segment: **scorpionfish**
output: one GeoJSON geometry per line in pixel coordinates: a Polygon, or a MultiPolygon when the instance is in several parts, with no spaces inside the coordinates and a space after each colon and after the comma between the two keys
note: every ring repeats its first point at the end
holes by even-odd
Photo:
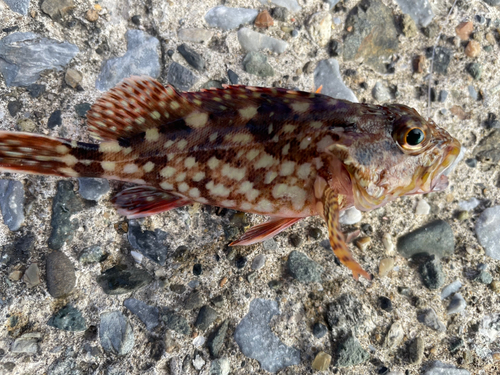
{"type": "Polygon", "coordinates": [[[120,213],[130,217],[142,217],[190,204],[195,202],[270,216],[271,220],[251,228],[238,240],[230,245],[247,245],[268,239],[306,217],[318,215],[325,220],[332,249],[339,260],[351,270],[356,281],[360,275],[371,280],[371,275],[356,262],[346,244],[339,222],[339,212],[353,206],[364,211],[380,207],[400,196],[438,191],[447,186],[446,171],[460,153],[460,143],[447,132],[405,105],[393,104],[382,106],[353,103],[324,95],[276,88],[233,86],[196,92],[179,92],[148,77],[130,77],[106,93],[93,105],[86,115],[90,134],[102,142],[95,144],[21,132],[0,131],[0,170],[67,177],[96,177],[130,182],[136,185],[117,194],[112,200],[120,213]]]}

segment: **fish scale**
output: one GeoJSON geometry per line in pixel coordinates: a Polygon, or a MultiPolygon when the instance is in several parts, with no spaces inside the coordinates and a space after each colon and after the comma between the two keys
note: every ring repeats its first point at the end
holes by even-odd
{"type": "Polygon", "coordinates": [[[270,238],[307,216],[320,215],[326,222],[333,251],[343,264],[352,270],[354,277],[372,278],[353,258],[340,231],[339,212],[353,206],[364,211],[379,207],[403,195],[425,193],[442,189],[448,183],[444,173],[460,152],[460,144],[444,130],[424,119],[414,110],[402,105],[375,106],[338,100],[319,94],[272,88],[233,86],[198,92],[179,93],[171,86],[164,86],[150,77],[130,77],[102,96],[87,113],[89,132],[102,143],[93,144],[24,133],[0,132],[0,170],[71,177],[97,177],[131,182],[137,185],[117,194],[112,200],[120,213],[130,217],[147,216],[196,202],[272,216],[270,221],[252,228],[230,245],[248,245],[270,238]]]}

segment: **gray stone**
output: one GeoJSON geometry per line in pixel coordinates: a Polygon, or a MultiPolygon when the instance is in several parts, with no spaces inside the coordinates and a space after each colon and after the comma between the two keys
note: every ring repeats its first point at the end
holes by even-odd
{"type": "Polygon", "coordinates": [[[145,230],[143,231],[138,222],[132,219],[129,223],[128,239],[133,248],[137,250],[142,254],[156,263],[163,266],[166,261],[168,251],[169,252],[170,248],[167,243],[167,233],[159,229],[155,229],[154,231],[145,230]]]}
{"type": "Polygon", "coordinates": [[[422,280],[424,285],[431,290],[436,290],[443,286],[447,275],[444,274],[440,260],[434,256],[431,257],[419,266],[419,273],[421,274],[422,280]]]}
{"type": "Polygon", "coordinates": [[[55,110],[49,117],[48,121],[47,122],[47,126],[49,129],[53,129],[57,126],[61,126],[62,124],[62,116],[61,118],[62,113],[61,110],[55,110]]]}
{"type": "Polygon", "coordinates": [[[287,266],[289,272],[291,276],[300,282],[303,283],[321,282],[321,273],[323,272],[323,268],[318,264],[310,259],[304,254],[298,251],[292,251],[288,257],[287,266]]]}
{"type": "Polygon", "coordinates": [[[410,344],[408,348],[409,363],[412,364],[420,364],[423,358],[424,354],[424,340],[420,337],[416,337],[410,344]]]}
{"type": "Polygon", "coordinates": [[[475,148],[473,152],[473,156],[478,160],[484,162],[496,164],[500,161],[500,129],[493,129],[488,135],[481,139],[479,143],[475,148]]]}
{"type": "Polygon", "coordinates": [[[30,2],[30,0],[4,0],[4,2],[8,5],[11,10],[25,16],[27,15],[30,2]]]}
{"type": "Polygon", "coordinates": [[[8,266],[13,265],[19,263],[26,263],[28,260],[32,251],[33,251],[36,242],[34,234],[28,233],[27,235],[22,237],[18,239],[14,242],[3,246],[0,261],[0,265],[4,265],[8,266]]]}
{"type": "Polygon", "coordinates": [[[449,315],[453,314],[460,313],[465,310],[466,306],[467,305],[465,300],[461,294],[460,293],[456,293],[452,298],[447,308],[447,314],[449,315]]]}
{"type": "Polygon", "coordinates": [[[147,271],[133,267],[128,267],[125,265],[118,265],[105,271],[99,276],[97,278],[98,283],[106,294],[113,295],[125,294],[137,290],[151,282],[152,278],[147,271]]]}
{"type": "Polygon", "coordinates": [[[366,317],[363,311],[361,302],[354,296],[350,294],[343,294],[332,303],[328,305],[326,315],[328,323],[332,329],[347,333],[353,329],[356,331],[363,326],[366,319],[366,317]]]}
{"type": "Polygon", "coordinates": [[[445,364],[439,361],[434,361],[428,368],[425,372],[424,375],[470,375],[470,371],[463,369],[459,369],[454,366],[449,364],[445,364]]]}
{"type": "Polygon", "coordinates": [[[176,62],[172,62],[168,68],[167,79],[168,83],[174,86],[177,90],[184,91],[188,91],[200,78],[188,69],[181,65],[176,62]]]}
{"type": "Polygon", "coordinates": [[[389,90],[385,85],[380,82],[377,82],[374,87],[372,91],[372,95],[374,99],[380,102],[386,102],[390,100],[391,99],[391,95],[389,90]]]}
{"type": "Polygon", "coordinates": [[[0,71],[3,75],[7,86],[28,86],[36,82],[40,77],[40,73],[46,70],[54,69],[61,71],[79,51],[77,46],[66,42],[60,42],[53,39],[43,38],[36,34],[29,32],[23,33],[17,32],[8,35],[0,40],[0,71]]]}
{"type": "Polygon", "coordinates": [[[127,318],[119,311],[113,311],[101,314],[100,318],[99,335],[101,345],[105,351],[119,355],[124,355],[128,353],[132,350],[135,341],[132,327],[127,318]]]}
{"type": "Polygon", "coordinates": [[[83,209],[83,203],[73,190],[73,184],[67,180],[62,180],[57,182],[57,191],[52,204],[52,212],[51,225],[52,229],[51,234],[48,240],[48,247],[55,250],[61,249],[64,244],[71,241],[77,228],[79,227],[79,222],[76,220],[70,220],[71,216],[83,209]]]}
{"type": "Polygon", "coordinates": [[[182,44],[177,47],[177,51],[181,54],[188,63],[190,65],[194,68],[199,71],[204,71],[205,69],[205,61],[202,56],[193,49],[186,45],[186,44],[182,44]]]}
{"type": "Polygon", "coordinates": [[[445,332],[446,328],[442,322],[440,321],[435,312],[432,308],[428,308],[430,309],[425,309],[418,312],[417,315],[417,320],[422,323],[434,330],[440,332],[445,332]]]}
{"type": "Polygon", "coordinates": [[[130,298],[124,301],[124,306],[126,307],[142,321],[145,325],[147,330],[151,331],[158,326],[159,322],[159,310],[157,307],[151,306],[139,300],[132,298],[130,298]]]}
{"type": "Polygon", "coordinates": [[[403,257],[408,258],[418,255],[426,254],[427,255],[435,255],[439,257],[451,256],[454,252],[454,247],[455,243],[453,231],[448,223],[442,220],[437,220],[422,227],[399,238],[397,242],[397,250],[403,257]]]}
{"type": "Polygon", "coordinates": [[[401,9],[405,14],[409,14],[412,18],[418,25],[423,27],[427,27],[432,20],[434,16],[434,14],[428,0],[396,0],[401,9]]]}
{"type": "Polygon", "coordinates": [[[179,29],[177,35],[179,40],[191,42],[202,43],[209,41],[212,37],[214,33],[213,31],[200,28],[190,28],[188,29],[179,29]]]}
{"type": "Polygon", "coordinates": [[[76,277],[73,265],[68,257],[63,253],[59,251],[53,251],[46,257],[46,270],[47,288],[52,297],[57,298],[61,298],[67,296],[73,289],[76,283],[76,277]]]}
{"type": "Polygon", "coordinates": [[[97,200],[108,192],[110,188],[108,180],[99,178],[78,178],[79,184],[79,193],[84,199],[97,201],[97,200]]]}
{"type": "Polygon", "coordinates": [[[471,76],[474,80],[479,80],[481,77],[483,69],[482,67],[483,66],[478,63],[471,63],[466,66],[466,70],[471,76]]]}
{"type": "Polygon", "coordinates": [[[40,270],[37,263],[32,263],[26,270],[23,276],[23,280],[26,284],[28,288],[31,288],[36,286],[40,284],[41,281],[40,276],[40,270]]]}
{"type": "Polygon", "coordinates": [[[274,75],[274,71],[267,61],[267,56],[264,55],[258,52],[250,52],[244,57],[243,62],[244,70],[249,73],[262,77],[270,77],[274,75]]]}
{"type": "Polygon", "coordinates": [[[500,5],[500,0],[482,0],[486,3],[491,6],[496,6],[500,5]]]}
{"type": "Polygon", "coordinates": [[[264,267],[266,262],[266,258],[265,254],[258,254],[253,260],[251,264],[251,268],[254,270],[258,270],[264,267]]]}
{"type": "Polygon", "coordinates": [[[204,305],[203,304],[203,299],[200,292],[198,291],[194,291],[188,296],[184,302],[184,306],[183,306],[185,310],[191,310],[199,308],[204,305]]]}
{"type": "Polygon", "coordinates": [[[319,61],[314,71],[314,86],[317,88],[322,87],[321,93],[333,97],[333,98],[347,100],[356,103],[359,101],[351,90],[345,86],[340,73],[338,61],[335,59],[328,59],[319,61]]]}
{"type": "Polygon", "coordinates": [[[313,326],[313,330],[312,331],[314,336],[319,339],[325,336],[328,332],[328,328],[323,324],[319,323],[315,323],[313,326]]]}
{"type": "Polygon", "coordinates": [[[268,6],[269,4],[270,3],[278,6],[287,8],[289,11],[296,12],[300,11],[302,8],[298,5],[297,0],[260,0],[260,2],[264,5],[268,6]]]}
{"type": "Polygon", "coordinates": [[[467,88],[469,95],[473,100],[478,100],[479,96],[478,92],[477,91],[474,87],[473,85],[469,85],[467,88]]]}
{"type": "Polygon", "coordinates": [[[369,353],[362,348],[361,345],[354,335],[348,334],[346,338],[340,342],[336,353],[337,357],[336,360],[335,365],[339,367],[349,367],[361,364],[367,361],[370,357],[369,353]]]}
{"type": "Polygon", "coordinates": [[[79,310],[70,305],[67,305],[61,309],[50,318],[47,324],[58,329],[69,331],[83,331],[87,328],[85,320],[79,310]]]}
{"type": "Polygon", "coordinates": [[[270,372],[275,372],[289,366],[300,364],[300,351],[294,348],[286,346],[271,330],[269,326],[269,322],[274,315],[279,314],[278,303],[275,301],[260,299],[254,299],[250,304],[249,311],[247,315],[242,319],[235,329],[234,338],[243,354],[258,361],[263,369],[270,372]]]}
{"type": "Polygon", "coordinates": [[[195,322],[195,327],[202,331],[204,331],[209,328],[210,325],[217,319],[218,315],[216,311],[212,308],[209,306],[202,306],[198,314],[197,318],[195,322]]]}
{"type": "MultiPolygon", "coordinates": [[[[47,371],[47,375],[83,375],[81,370],[76,362],[75,358],[71,355],[72,356],[63,356],[55,360],[49,367],[47,371]]],[[[73,354],[73,352],[68,353],[69,349],[67,351],[68,354],[73,354]]]]}
{"type": "Polygon", "coordinates": [[[22,225],[25,219],[24,214],[24,185],[19,181],[1,179],[0,182],[0,206],[4,222],[11,231],[17,231],[22,225]]]}
{"type": "Polygon", "coordinates": [[[322,0],[325,2],[329,4],[331,10],[338,2],[339,4],[340,0],[322,0]]]}
{"type": "Polygon", "coordinates": [[[435,49],[431,47],[426,50],[426,57],[431,60],[434,59],[433,68],[433,73],[443,74],[447,74],[447,69],[451,60],[452,55],[452,51],[450,49],[443,47],[437,47],[435,49]]]}
{"type": "MultiPolygon", "coordinates": [[[[91,108],[91,104],[89,103],[83,102],[85,103],[80,103],[75,105],[75,111],[79,117],[85,118],[87,113],[90,109],[91,108]]],[[[81,179],[83,179],[82,177],[81,179]]]]}
{"type": "Polygon", "coordinates": [[[32,333],[25,333],[20,337],[14,340],[14,341],[11,345],[11,352],[16,353],[37,354],[39,348],[38,344],[42,337],[42,333],[34,332],[32,333]]]}
{"type": "Polygon", "coordinates": [[[79,260],[82,264],[87,264],[96,263],[102,261],[105,257],[105,255],[100,245],[94,245],[87,248],[86,248],[80,253],[79,260]]]}
{"type": "Polygon", "coordinates": [[[238,40],[243,49],[244,49],[248,52],[252,52],[267,50],[280,54],[284,52],[287,48],[289,44],[284,41],[274,38],[268,36],[257,32],[245,27],[239,30],[237,34],[238,36],[238,40]]]}
{"type": "Polygon", "coordinates": [[[45,91],[46,90],[46,86],[43,84],[32,84],[26,87],[29,94],[32,98],[37,98],[41,96],[45,91]]]}
{"type": "Polygon", "coordinates": [[[481,270],[476,278],[475,276],[475,280],[484,284],[488,285],[492,283],[493,279],[492,274],[484,270],[482,270],[482,272],[481,270]]]}
{"type": "Polygon", "coordinates": [[[70,10],[71,10],[75,7],[74,0],[44,0],[41,6],[42,11],[50,16],[54,21],[61,22],[62,18],[68,14],[70,10]]]}
{"type": "Polygon", "coordinates": [[[177,314],[171,310],[166,308],[162,308],[160,316],[164,323],[166,328],[174,331],[183,335],[188,336],[191,334],[191,329],[186,319],[182,316],[177,314]]]}
{"type": "Polygon", "coordinates": [[[441,300],[443,300],[447,298],[458,291],[462,286],[462,284],[459,280],[455,280],[443,289],[441,293],[441,300]]]}
{"type": "Polygon", "coordinates": [[[229,321],[225,320],[209,337],[207,341],[207,346],[212,357],[217,358],[219,357],[225,341],[229,325],[229,321]]]}
{"type": "Polygon", "coordinates": [[[480,244],[484,249],[486,255],[496,260],[500,260],[500,204],[486,209],[482,212],[475,225],[475,232],[480,244]]]}
{"type": "Polygon", "coordinates": [[[127,40],[127,51],[123,56],[110,59],[104,63],[96,83],[96,88],[101,91],[107,90],[113,87],[125,78],[135,75],[147,75],[155,78],[159,76],[160,72],[160,60],[158,52],[159,42],[157,38],[151,36],[140,30],[128,30],[125,35],[127,40]]]}
{"type": "Polygon", "coordinates": [[[230,363],[228,359],[226,358],[221,358],[213,361],[212,362],[210,368],[210,375],[228,375],[230,372],[230,363]]]}
{"type": "Polygon", "coordinates": [[[210,26],[214,27],[218,27],[224,30],[229,30],[234,29],[244,24],[253,22],[257,16],[259,12],[253,9],[237,8],[233,8],[220,5],[209,10],[205,15],[205,20],[210,26]]]}

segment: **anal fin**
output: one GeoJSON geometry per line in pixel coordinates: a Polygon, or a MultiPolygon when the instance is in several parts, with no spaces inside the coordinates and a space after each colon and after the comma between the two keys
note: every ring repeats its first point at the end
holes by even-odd
{"type": "Polygon", "coordinates": [[[303,218],[273,218],[269,221],[255,226],[251,228],[245,233],[237,240],[232,242],[229,246],[244,245],[249,245],[260,242],[264,241],[276,235],[302,219],[303,218]]]}
{"type": "Polygon", "coordinates": [[[340,261],[343,264],[352,271],[354,279],[358,280],[360,275],[371,281],[372,276],[361,267],[359,263],[355,260],[346,243],[345,238],[341,230],[339,219],[340,196],[328,187],[326,187],[323,193],[322,201],[324,209],[323,215],[327,225],[329,238],[330,243],[334,253],[340,261]]]}
{"type": "Polygon", "coordinates": [[[126,216],[129,218],[139,218],[149,216],[193,203],[190,200],[176,196],[150,186],[135,186],[122,191],[113,197],[111,201],[115,206],[119,214],[126,216]]]}

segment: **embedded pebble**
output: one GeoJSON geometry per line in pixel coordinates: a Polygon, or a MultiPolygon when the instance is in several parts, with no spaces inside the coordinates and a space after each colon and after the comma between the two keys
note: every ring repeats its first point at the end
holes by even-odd
{"type": "Polygon", "coordinates": [[[203,304],[203,299],[200,292],[198,291],[193,291],[185,300],[183,306],[185,310],[191,310],[199,308],[204,305],[203,304]]]}
{"type": "Polygon", "coordinates": [[[3,246],[0,258],[0,265],[4,265],[8,266],[13,265],[20,263],[26,263],[35,247],[35,236],[31,233],[29,233],[24,236],[19,238],[15,241],[7,244],[3,246]]]}
{"type": "Polygon", "coordinates": [[[133,292],[148,284],[152,281],[152,278],[147,271],[133,267],[122,265],[118,265],[104,271],[101,275],[97,277],[97,281],[105,293],[111,295],[118,295],[133,292]]]}
{"type": "Polygon", "coordinates": [[[474,87],[473,85],[469,85],[468,88],[469,96],[474,100],[478,100],[478,93],[474,87]]]}
{"type": "Polygon", "coordinates": [[[244,70],[249,73],[262,77],[269,77],[275,75],[274,69],[269,64],[267,60],[267,56],[262,54],[258,52],[250,52],[244,57],[243,62],[244,70]]]}
{"type": "Polygon", "coordinates": [[[199,355],[196,355],[195,359],[192,361],[193,365],[193,367],[197,370],[201,370],[205,364],[206,363],[204,359],[199,355]]]}
{"type": "Polygon", "coordinates": [[[392,255],[394,252],[394,245],[392,237],[389,233],[384,233],[383,237],[382,238],[382,242],[385,249],[387,255],[392,255]]]}
{"type": "Polygon", "coordinates": [[[61,110],[55,110],[50,116],[47,122],[47,126],[49,129],[53,129],[57,126],[61,126],[62,124],[62,116],[61,118],[62,113],[61,110]]]}
{"type": "Polygon", "coordinates": [[[259,12],[253,9],[237,8],[232,8],[221,5],[216,7],[209,10],[205,15],[205,20],[210,26],[214,27],[218,27],[224,30],[229,30],[237,28],[241,25],[248,23],[253,22],[257,16],[259,12]]]}
{"type": "Polygon", "coordinates": [[[498,205],[485,209],[477,220],[475,226],[475,232],[480,244],[484,249],[486,255],[496,260],[500,260],[500,205],[498,205]]]}
{"type": "MultiPolygon", "coordinates": [[[[85,118],[87,113],[90,109],[92,104],[85,102],[84,103],[80,103],[75,105],[75,108],[74,106],[75,111],[79,117],[85,118]]],[[[88,179],[90,180],[92,178],[79,178],[79,181],[84,179],[88,179]]]]}
{"type": "Polygon", "coordinates": [[[467,65],[466,66],[466,70],[471,76],[474,80],[478,80],[481,78],[482,72],[482,66],[478,63],[471,63],[467,65]]]}
{"type": "MultiPolygon", "coordinates": [[[[452,55],[452,51],[447,48],[439,46],[435,48],[434,54],[434,58],[433,71],[439,74],[447,74],[447,70],[451,60],[452,55]]],[[[428,48],[426,51],[426,57],[431,60],[433,56],[433,48],[428,48]]]]}
{"type": "Polygon", "coordinates": [[[53,20],[57,22],[61,22],[63,17],[71,12],[75,5],[73,0],[44,0],[41,4],[41,8],[43,12],[49,15],[53,20]]]}
{"type": "Polygon", "coordinates": [[[222,358],[212,361],[210,368],[210,375],[229,375],[231,369],[230,368],[230,363],[228,359],[226,358],[222,358]]]}
{"type": "Polygon", "coordinates": [[[101,346],[105,351],[119,355],[124,355],[130,352],[134,345],[135,340],[133,330],[131,325],[127,318],[119,311],[112,311],[101,314],[100,318],[99,335],[101,346]]]}
{"type": "Polygon", "coordinates": [[[415,212],[416,215],[428,215],[430,212],[431,208],[429,204],[423,199],[420,199],[417,204],[415,212]]]}
{"type": "Polygon", "coordinates": [[[328,370],[329,367],[331,362],[332,356],[322,351],[317,354],[312,363],[312,368],[317,371],[324,371],[328,370]]]}
{"type": "Polygon", "coordinates": [[[237,34],[240,45],[248,52],[254,52],[268,50],[280,54],[284,52],[288,48],[288,43],[284,41],[280,40],[252,30],[245,27],[240,29],[237,34]]]}
{"type": "Polygon", "coordinates": [[[239,77],[233,70],[229,69],[227,72],[229,80],[231,83],[231,84],[235,85],[239,83],[239,77]]]}
{"type": "Polygon", "coordinates": [[[79,256],[79,261],[83,264],[89,264],[96,263],[102,261],[105,256],[105,254],[101,246],[99,245],[93,245],[84,249],[83,249],[79,256]]]}
{"type": "Polygon", "coordinates": [[[361,364],[365,362],[370,358],[370,354],[365,350],[363,348],[353,333],[349,333],[346,338],[340,341],[336,353],[336,357],[335,366],[340,367],[348,367],[355,366],[361,364]]]}
{"type": "Polygon", "coordinates": [[[419,267],[419,272],[422,278],[422,281],[425,286],[431,290],[439,289],[444,284],[446,277],[442,269],[442,266],[440,260],[434,256],[432,256],[419,267]]]}
{"type": "Polygon", "coordinates": [[[201,55],[193,49],[186,45],[186,44],[182,44],[177,47],[177,51],[183,56],[187,63],[197,70],[201,71],[205,70],[205,61],[201,55]]]}
{"type": "Polygon", "coordinates": [[[28,14],[29,4],[30,4],[30,0],[4,0],[5,4],[7,4],[11,10],[25,16],[28,14]]]}
{"type": "Polygon", "coordinates": [[[256,27],[263,28],[267,28],[274,25],[274,21],[271,16],[268,10],[264,8],[264,10],[260,12],[255,20],[254,24],[256,27]]]}
{"type": "Polygon", "coordinates": [[[37,354],[39,349],[39,343],[42,338],[42,333],[36,332],[32,332],[30,333],[26,333],[19,337],[14,340],[11,345],[10,351],[14,353],[37,354]]]}
{"type": "Polygon", "coordinates": [[[87,326],[85,320],[82,315],[81,311],[71,305],[67,305],[61,309],[50,318],[47,324],[51,326],[62,330],[75,332],[82,331],[86,330],[87,326]]]}
{"type": "Polygon", "coordinates": [[[455,241],[453,232],[449,224],[442,220],[437,220],[426,225],[401,237],[398,238],[397,245],[398,252],[405,258],[410,258],[416,255],[421,254],[435,255],[439,257],[451,256],[454,252],[455,246],[455,241]]]}
{"type": "Polygon", "coordinates": [[[78,71],[74,69],[68,69],[65,74],[64,78],[67,85],[73,88],[76,88],[81,82],[83,78],[83,74],[78,71]]]}
{"type": "Polygon", "coordinates": [[[478,56],[481,51],[481,46],[478,42],[474,40],[470,40],[467,45],[465,49],[465,54],[469,57],[473,58],[478,56]]]}
{"type": "Polygon", "coordinates": [[[416,337],[410,344],[408,350],[409,363],[412,364],[420,364],[424,356],[424,348],[425,350],[424,340],[420,337],[416,337]]]}
{"type": "Polygon", "coordinates": [[[186,319],[182,316],[178,314],[167,308],[162,308],[160,314],[160,316],[166,328],[174,331],[183,335],[188,336],[191,334],[191,329],[186,319]]]}
{"type": "Polygon", "coordinates": [[[393,269],[395,264],[394,258],[385,258],[380,261],[379,266],[379,277],[383,278],[384,277],[388,275],[393,269]]]}
{"type": "Polygon", "coordinates": [[[401,343],[403,340],[405,334],[402,326],[400,322],[394,322],[389,329],[389,330],[385,338],[384,344],[386,348],[393,349],[397,348],[401,343]]]}
{"type": "Polygon", "coordinates": [[[464,21],[459,24],[455,29],[457,36],[463,41],[467,41],[469,38],[473,30],[474,26],[473,27],[473,22],[469,21],[464,21]]]}
{"type": "Polygon", "coordinates": [[[432,8],[428,0],[396,0],[401,9],[404,14],[409,14],[412,18],[419,26],[423,27],[427,27],[431,22],[434,17],[434,12],[433,14],[432,8]]]}
{"type": "Polygon", "coordinates": [[[314,336],[318,339],[322,338],[323,337],[328,333],[328,329],[324,324],[320,323],[316,323],[313,325],[313,329],[312,331],[314,336]]]}
{"type": "Polygon", "coordinates": [[[40,270],[37,263],[32,263],[25,271],[23,276],[23,280],[26,284],[28,288],[32,288],[40,284],[41,280],[40,275],[40,270]]]}
{"type": "Polygon", "coordinates": [[[289,366],[300,364],[300,350],[287,346],[270,330],[269,323],[273,316],[279,314],[278,305],[276,301],[260,299],[254,299],[250,304],[248,313],[235,328],[234,338],[242,353],[246,356],[257,360],[263,369],[270,372],[275,372],[289,366]]]}
{"type": "Polygon", "coordinates": [[[297,0],[258,0],[264,5],[268,7],[269,3],[276,5],[280,7],[284,7],[290,11],[295,12],[296,12],[302,9],[298,4],[297,0]]]}
{"type": "Polygon", "coordinates": [[[142,254],[156,263],[162,266],[165,265],[167,255],[170,250],[168,243],[168,237],[167,233],[158,228],[153,231],[143,230],[136,220],[130,220],[129,223],[128,239],[133,248],[137,250],[142,254]]]}
{"type": "Polygon", "coordinates": [[[198,335],[193,341],[193,346],[200,348],[201,347],[205,344],[206,340],[204,336],[198,335]]]}
{"type": "Polygon", "coordinates": [[[389,89],[382,83],[381,82],[377,82],[373,88],[372,93],[373,98],[378,101],[383,103],[388,101],[391,99],[391,95],[389,89]]]}
{"type": "Polygon", "coordinates": [[[327,306],[327,313],[326,315],[327,321],[332,330],[347,332],[352,329],[356,330],[360,328],[364,325],[366,318],[362,304],[355,296],[344,293],[332,303],[327,306]]]}
{"type": "Polygon", "coordinates": [[[24,204],[25,200],[24,195],[24,186],[22,182],[12,180],[0,179],[0,206],[2,213],[4,223],[6,224],[11,231],[16,231],[20,229],[23,224],[25,219],[24,212],[24,204]]]}
{"type": "Polygon", "coordinates": [[[172,62],[168,68],[167,79],[168,83],[172,85],[177,89],[181,91],[188,91],[200,78],[188,69],[176,62],[172,62]]]}
{"type": "Polygon", "coordinates": [[[218,318],[218,314],[217,313],[214,309],[209,306],[202,306],[198,314],[197,318],[194,324],[195,327],[202,331],[204,331],[218,318]]]}
{"type": "Polygon", "coordinates": [[[458,291],[462,286],[462,283],[459,281],[461,280],[455,280],[447,286],[441,291],[441,300],[443,300],[447,298],[458,291]]]}
{"type": "Polygon", "coordinates": [[[356,207],[352,207],[342,212],[339,220],[341,224],[346,225],[352,225],[357,223],[361,221],[362,219],[362,212],[355,208],[356,207]]]}
{"type": "Polygon", "coordinates": [[[481,270],[479,274],[475,279],[475,280],[484,284],[488,285],[492,283],[493,279],[492,275],[488,272],[484,270],[481,270]]]}
{"type": "Polygon", "coordinates": [[[38,84],[34,83],[26,87],[27,90],[29,94],[32,98],[37,98],[39,97],[44,93],[46,89],[46,85],[42,84],[38,84]]]}
{"type": "Polygon", "coordinates": [[[69,258],[63,253],[59,251],[52,251],[46,258],[46,272],[47,288],[52,297],[57,298],[61,298],[67,296],[73,289],[76,283],[76,277],[73,265],[69,258]]]}
{"type": "Polygon", "coordinates": [[[452,365],[443,363],[439,361],[434,361],[425,372],[424,375],[470,375],[470,371],[463,369],[459,369],[452,365]]]}
{"type": "Polygon", "coordinates": [[[16,32],[6,36],[0,40],[0,58],[3,62],[0,65],[0,70],[5,80],[7,86],[27,86],[36,82],[40,77],[41,72],[54,69],[60,71],[75,57],[79,50],[76,45],[65,42],[59,42],[58,40],[45,38],[30,32],[16,32]]]}
{"type": "Polygon", "coordinates": [[[152,331],[159,323],[159,310],[156,306],[151,306],[141,301],[134,298],[130,298],[123,302],[124,306],[128,309],[140,319],[145,325],[148,331],[152,331]]]}
{"type": "Polygon", "coordinates": [[[321,282],[321,274],[323,271],[323,267],[307,257],[304,253],[297,251],[292,251],[288,257],[287,266],[289,272],[291,276],[300,282],[303,283],[321,282]]]}
{"type": "Polygon", "coordinates": [[[449,315],[457,313],[459,313],[465,310],[466,306],[466,302],[461,293],[456,293],[452,298],[447,308],[447,314],[449,315]]]}
{"type": "Polygon", "coordinates": [[[442,322],[440,321],[435,312],[432,308],[422,310],[417,313],[417,320],[422,323],[436,331],[441,332],[445,332],[446,328],[442,322]]]}
{"type": "Polygon", "coordinates": [[[207,346],[212,357],[218,358],[222,349],[223,348],[229,326],[229,321],[225,320],[209,337],[207,341],[207,346]]]}
{"type": "Polygon", "coordinates": [[[444,103],[446,100],[448,96],[448,91],[444,90],[441,90],[439,93],[439,94],[438,98],[439,102],[444,103]]]}
{"type": "Polygon", "coordinates": [[[461,210],[465,211],[469,211],[474,210],[481,202],[476,198],[474,197],[466,201],[460,201],[458,202],[458,206],[461,210]]]}
{"type": "Polygon", "coordinates": [[[202,43],[209,41],[212,37],[214,33],[213,31],[200,28],[188,28],[186,29],[180,29],[177,33],[179,40],[191,42],[202,43]]]}
{"type": "Polygon", "coordinates": [[[115,86],[125,78],[134,75],[147,75],[155,78],[159,76],[160,72],[160,59],[158,54],[159,40],[143,31],[139,30],[128,30],[125,35],[127,42],[127,51],[123,56],[112,58],[104,62],[96,82],[96,88],[101,91],[105,91],[115,86]]]}
{"type": "Polygon", "coordinates": [[[252,262],[251,267],[254,270],[258,270],[264,267],[266,262],[266,255],[264,254],[259,254],[254,258],[252,262]]]}
{"type": "Polygon", "coordinates": [[[314,71],[314,85],[316,89],[322,86],[322,94],[330,96],[334,98],[346,100],[357,103],[358,101],[352,90],[345,85],[342,79],[339,68],[339,62],[335,59],[328,59],[319,61],[314,71]]]}
{"type": "Polygon", "coordinates": [[[101,197],[107,193],[110,189],[109,181],[105,179],[97,178],[78,178],[79,184],[79,193],[84,199],[97,201],[101,197]]]}
{"type": "Polygon", "coordinates": [[[333,24],[332,20],[332,16],[330,12],[319,12],[313,14],[309,19],[307,23],[307,29],[312,40],[317,43],[321,47],[326,46],[329,41],[331,37],[332,28],[333,24]]]}

